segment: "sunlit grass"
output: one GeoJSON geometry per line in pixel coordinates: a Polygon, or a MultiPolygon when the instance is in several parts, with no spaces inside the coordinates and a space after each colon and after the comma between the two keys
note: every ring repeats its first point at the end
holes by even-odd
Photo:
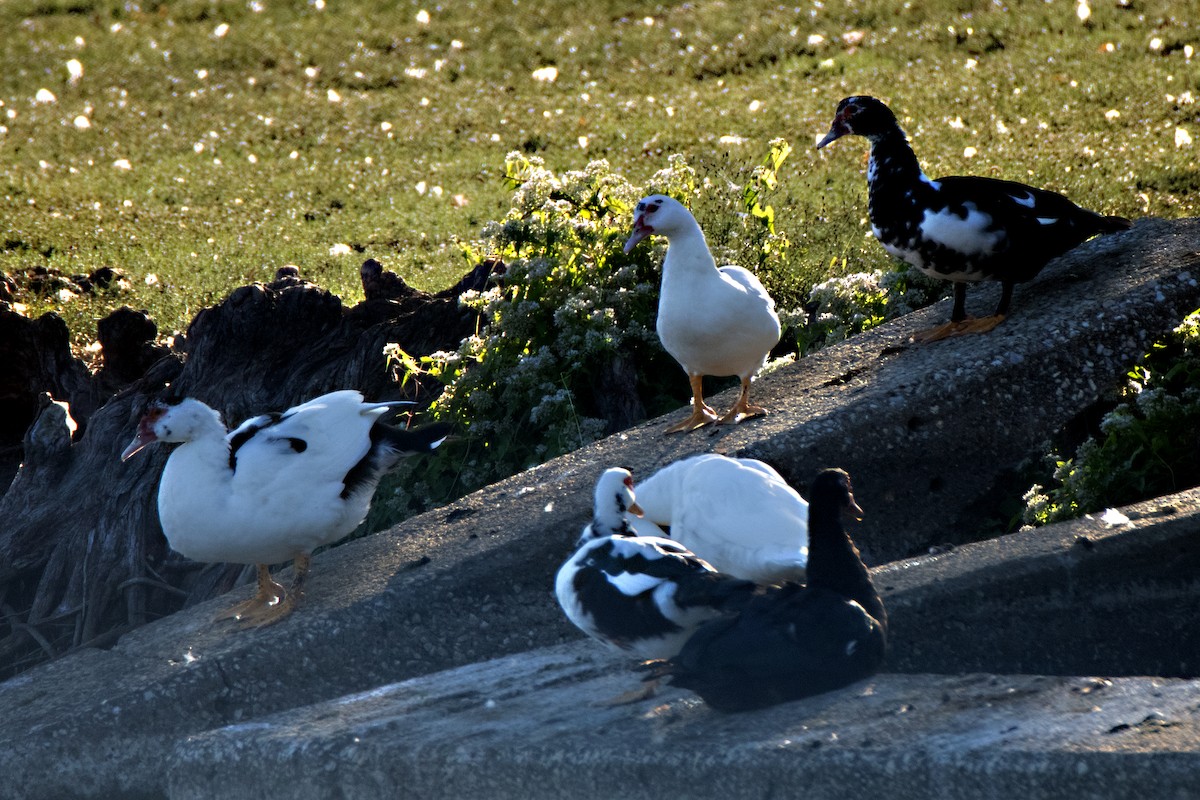
{"type": "Polygon", "coordinates": [[[750,168],[776,136],[795,145],[772,203],[793,247],[785,273],[763,277],[776,293],[799,298],[831,268],[857,272],[887,266],[887,255],[867,236],[863,143],[850,138],[818,154],[812,147],[844,94],[875,93],[895,108],[928,174],[986,174],[1047,186],[1106,213],[1176,217],[1198,214],[1200,61],[1195,2],[1096,3],[1086,26],[1069,1],[992,3],[936,0],[907,7],[885,2],[640,4],[557,0],[480,0],[433,5],[360,0],[136,3],[95,0],[9,0],[0,6],[5,43],[0,53],[0,200],[4,221],[0,269],[12,275],[40,265],[73,274],[111,265],[127,273],[132,288],[64,302],[57,296],[19,298],[33,315],[56,308],[67,317],[79,345],[94,339],[94,320],[121,303],[150,309],[165,334],[184,327],[196,311],[244,282],[269,279],[286,262],[352,303],[362,298],[356,269],[365,256],[377,258],[421,288],[442,288],[466,270],[460,248],[509,206],[499,177],[507,151],[536,151],[553,170],[568,170],[602,157],[637,183],[678,152],[716,181],[750,168]]]}

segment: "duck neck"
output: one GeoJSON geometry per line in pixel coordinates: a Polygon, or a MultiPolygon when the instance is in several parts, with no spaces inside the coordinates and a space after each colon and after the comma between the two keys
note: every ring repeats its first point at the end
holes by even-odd
{"type": "Polygon", "coordinates": [[[885,205],[893,205],[897,199],[916,184],[934,184],[923,173],[919,163],[903,131],[897,126],[884,133],[870,137],[870,157],[868,167],[869,210],[872,217],[885,205]]]}
{"type": "Polygon", "coordinates": [[[807,582],[810,587],[826,589],[856,601],[874,618],[886,627],[886,612],[858,550],[844,529],[841,519],[841,509],[833,504],[813,503],[809,509],[809,553],[807,569],[807,582]]]}
{"type": "Polygon", "coordinates": [[[668,281],[672,274],[689,273],[688,280],[698,273],[716,272],[716,264],[702,231],[693,218],[688,226],[670,237],[667,255],[663,265],[663,279],[668,281]]]}

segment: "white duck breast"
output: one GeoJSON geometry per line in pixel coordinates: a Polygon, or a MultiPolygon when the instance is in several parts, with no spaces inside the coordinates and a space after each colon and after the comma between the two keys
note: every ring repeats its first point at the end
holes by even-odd
{"type": "Polygon", "coordinates": [[[781,330],[772,300],[759,280],[745,269],[735,266],[717,268],[699,229],[697,225],[689,233],[673,235],[663,266],[663,275],[656,329],[665,349],[691,374],[750,377],[762,367],[770,350],[779,341],[781,330]]]}
{"type": "Polygon", "coordinates": [[[716,568],[719,572],[760,583],[803,579],[808,557],[808,504],[772,467],[755,459],[735,459],[716,454],[702,454],[670,464],[636,487],[639,502],[647,520],[670,528],[670,536],[716,568]]]}

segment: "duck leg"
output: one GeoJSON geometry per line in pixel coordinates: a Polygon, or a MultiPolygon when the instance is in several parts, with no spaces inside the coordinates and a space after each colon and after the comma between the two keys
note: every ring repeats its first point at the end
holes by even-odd
{"type": "Polygon", "coordinates": [[[269,607],[283,602],[287,593],[283,586],[273,581],[270,576],[269,565],[263,564],[257,564],[257,593],[250,599],[238,604],[215,618],[219,620],[247,617],[269,607]]]}
{"type": "Polygon", "coordinates": [[[741,391],[738,399],[728,412],[719,420],[717,424],[735,424],[744,419],[759,416],[763,416],[768,413],[765,408],[750,403],[749,398],[751,379],[744,376],[741,380],[741,391]]]}
{"type": "Polygon", "coordinates": [[[919,343],[927,343],[955,336],[973,333],[984,333],[992,330],[1005,319],[1013,290],[1013,283],[1003,282],[1001,301],[994,315],[977,319],[966,316],[965,309],[966,283],[956,282],[954,286],[954,305],[950,322],[916,334],[913,339],[919,343]]]}
{"type": "Polygon", "coordinates": [[[716,421],[718,417],[716,411],[704,402],[702,388],[702,375],[692,374],[689,378],[693,394],[692,413],[686,420],[668,427],[663,433],[667,434],[690,431],[716,421]]]}
{"type": "Polygon", "coordinates": [[[626,705],[651,699],[656,696],[659,689],[660,679],[656,678],[645,679],[641,687],[624,692],[602,703],[603,706],[610,707],[622,705],[626,705]]]}
{"type": "Polygon", "coordinates": [[[257,628],[263,627],[276,623],[293,612],[303,597],[306,580],[310,568],[311,558],[309,554],[298,554],[294,560],[295,575],[290,587],[278,603],[257,609],[244,615],[243,619],[247,624],[257,628]]]}

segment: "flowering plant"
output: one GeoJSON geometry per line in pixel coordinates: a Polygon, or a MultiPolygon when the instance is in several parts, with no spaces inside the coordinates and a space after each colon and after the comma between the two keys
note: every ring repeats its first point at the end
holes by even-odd
{"type": "Polygon", "coordinates": [[[1077,449],[1073,457],[1064,459],[1053,453],[1046,458],[1053,466],[1053,479],[1057,485],[1049,488],[1035,483],[1024,496],[1024,522],[1037,526],[1173,492],[1200,483],[1200,454],[1195,433],[1200,427],[1200,310],[1191,314],[1129,372],[1116,406],[1102,417],[1095,431],[1077,449]]]}

